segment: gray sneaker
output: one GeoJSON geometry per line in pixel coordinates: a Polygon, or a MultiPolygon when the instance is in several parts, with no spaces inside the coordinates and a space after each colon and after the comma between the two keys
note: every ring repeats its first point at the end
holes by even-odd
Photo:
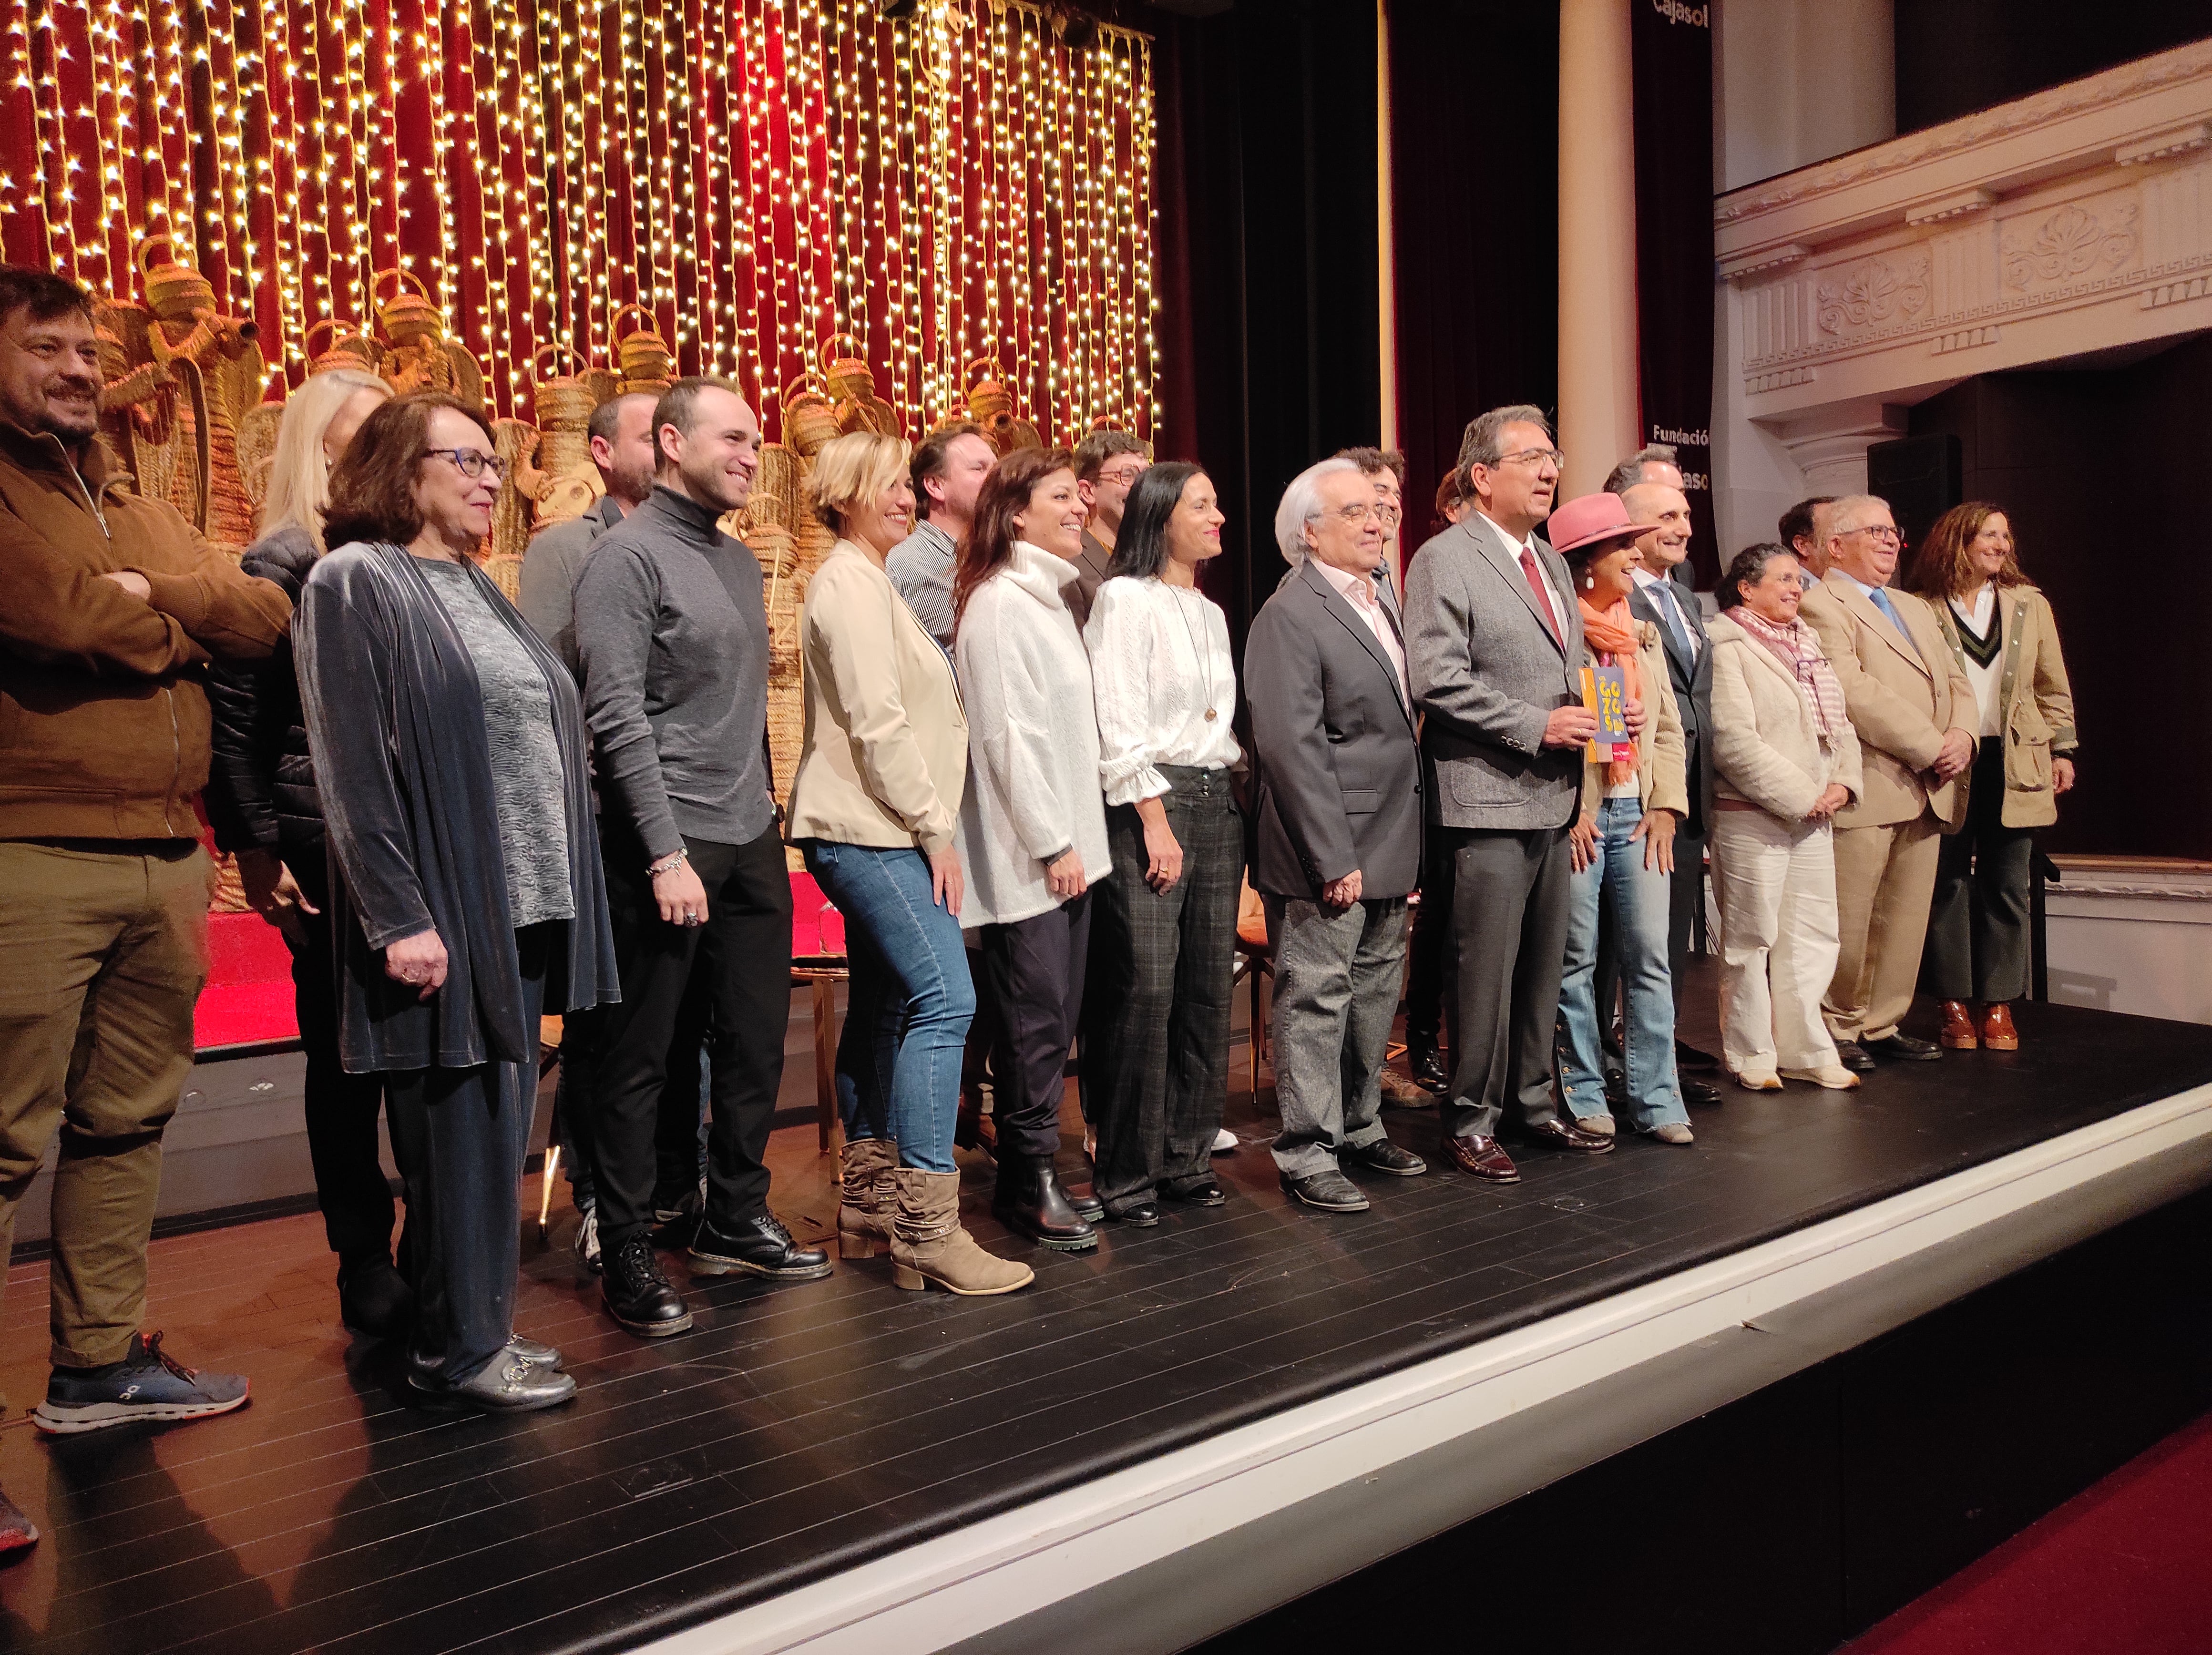
{"type": "Polygon", "coordinates": [[[142,1421],[179,1421],[232,1411],[247,1400],[250,1386],[245,1376],[190,1370],[162,1351],[160,1331],[149,1337],[133,1334],[128,1355],[122,1361],[94,1369],[54,1368],[46,1397],[32,1412],[36,1428],[48,1434],[76,1434],[142,1421]]]}
{"type": "Polygon", "coordinates": [[[587,1205],[582,1209],[580,1224],[574,1245],[574,1255],[580,1265],[588,1275],[598,1276],[602,1273],[603,1266],[596,1217],[596,1206],[587,1205]]]}

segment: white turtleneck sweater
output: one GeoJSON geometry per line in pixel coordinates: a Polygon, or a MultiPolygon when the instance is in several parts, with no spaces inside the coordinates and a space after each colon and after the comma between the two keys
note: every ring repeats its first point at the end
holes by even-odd
{"type": "Polygon", "coordinates": [[[960,921],[964,929],[1026,919],[1059,906],[1047,882],[1047,866],[1072,848],[1079,851],[1087,881],[1097,882],[1112,871],[1099,776],[1100,744],[1089,658],[1060,591],[1076,575],[1074,566],[1028,543],[1016,542],[1010,561],[973,591],[957,627],[954,657],[969,722],[970,779],[958,816],[959,845],[968,882],[960,921]]]}

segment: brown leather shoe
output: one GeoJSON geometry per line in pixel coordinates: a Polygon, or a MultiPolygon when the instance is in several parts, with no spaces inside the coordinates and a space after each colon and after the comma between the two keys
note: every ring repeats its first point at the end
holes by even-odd
{"type": "Polygon", "coordinates": [[[1524,1140],[1559,1150],[1586,1155],[1610,1154],[1615,1147],[1614,1139],[1588,1131],[1554,1117],[1539,1123],[1523,1124],[1518,1131],[1524,1140]]]}
{"type": "Polygon", "coordinates": [[[1485,1181],[1502,1184],[1516,1183],[1521,1179],[1517,1168],[1493,1138],[1481,1136],[1461,1136],[1447,1133],[1441,1137],[1440,1148],[1445,1158],[1466,1174],[1485,1181]]]}
{"type": "Polygon", "coordinates": [[[1941,1043],[1946,1048],[1955,1050],[1975,1050],[1981,1043],[1972,1015],[1966,1003],[1956,1000],[1945,1000],[1939,1008],[1942,1020],[1941,1043]]]}
{"type": "Polygon", "coordinates": [[[1979,1032],[1980,1043],[1990,1050],[2012,1051],[2019,1049],[2020,1040],[2008,1003],[1999,1003],[1984,1006],[1979,1032]]]}

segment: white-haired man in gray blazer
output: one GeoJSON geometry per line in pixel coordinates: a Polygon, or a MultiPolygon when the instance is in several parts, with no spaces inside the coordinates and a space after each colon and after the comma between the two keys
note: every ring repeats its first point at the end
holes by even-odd
{"type": "MultiPolygon", "coordinates": [[[[1551,513],[1563,460],[1541,409],[1522,404],[1493,409],[1469,422],[1458,455],[1474,509],[1423,546],[1412,562],[1405,602],[1412,690],[1422,713],[1429,822],[1450,848],[1455,872],[1451,1001],[1456,1007],[1452,1085],[1439,1100],[1445,1155],[1465,1173],[1493,1183],[1517,1182],[1520,1173],[1497,1139],[1510,1115],[1526,1141],[1577,1154],[1606,1154],[1613,1143],[1560,1118],[1553,1088],[1553,1034],[1569,924],[1569,828],[1577,812],[1584,746],[1598,728],[1582,696],[1583,629],[1566,565],[1535,531],[1551,513]]],[[[1641,729],[1643,707],[1630,706],[1631,729],[1641,729]]]]}
{"type": "Polygon", "coordinates": [[[1275,518],[1278,542],[1294,569],[1253,620],[1243,658],[1257,775],[1255,882],[1265,900],[1276,961],[1273,1044],[1281,1129],[1273,1150],[1284,1187],[1303,1204],[1334,1213],[1364,1210],[1369,1200],[1343,1173],[1349,1167],[1402,1178],[1426,1171],[1425,1161],[1389,1142],[1379,1118],[1380,1079],[1402,977],[1407,897],[1420,876],[1424,790],[1401,621],[1374,579],[1386,547],[1384,504],[1355,460],[1340,457],[1311,466],[1289,484],[1275,518]]]}

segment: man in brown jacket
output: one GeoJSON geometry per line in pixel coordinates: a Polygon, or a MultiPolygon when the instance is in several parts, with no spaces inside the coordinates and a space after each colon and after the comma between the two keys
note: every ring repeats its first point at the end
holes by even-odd
{"type": "Polygon", "coordinates": [[[1859,494],[1834,500],[1826,524],[1828,572],[1803,597],[1800,616],[1814,627],[1844,687],[1848,714],[1861,743],[1864,779],[1860,797],[1835,817],[1834,852],[1841,951],[1822,1011],[1844,1067],[1864,1073],[1878,1058],[1929,1060],[1942,1057],[1942,1047],[1898,1031],[1917,986],[1942,834],[1963,821],[1967,791],[1962,776],[1974,758],[1978,714],[1971,686],[1948,648],[1934,611],[1922,598],[1888,587],[1902,545],[1886,501],[1859,494]]]}
{"type": "Polygon", "coordinates": [[[209,775],[210,713],[202,680],[208,662],[264,658],[288,624],[290,606],[277,586],[244,576],[167,505],[133,494],[96,438],[100,373],[88,299],[76,286],[45,272],[0,266],[0,1269],[3,1269],[17,1208],[56,1132],[60,1146],[52,1187],[52,1382],[35,1422],[54,1433],[222,1412],[246,1400],[245,1379],[185,1370],[140,1331],[163,1131],[193,1061],[193,1006],[205,979],[210,864],[198,842],[193,799],[209,775]]]}

